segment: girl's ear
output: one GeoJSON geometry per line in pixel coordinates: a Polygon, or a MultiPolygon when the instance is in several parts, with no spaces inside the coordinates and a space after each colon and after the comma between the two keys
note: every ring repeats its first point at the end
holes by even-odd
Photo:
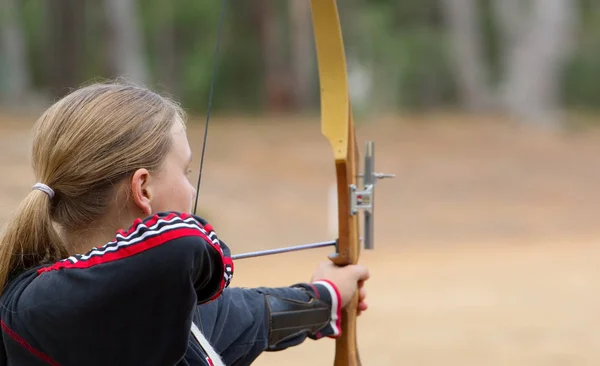
{"type": "Polygon", "coordinates": [[[131,186],[132,198],[135,205],[139,207],[142,212],[147,216],[152,214],[151,202],[152,198],[152,188],[150,182],[150,175],[147,169],[142,168],[135,171],[131,179],[131,186]]]}

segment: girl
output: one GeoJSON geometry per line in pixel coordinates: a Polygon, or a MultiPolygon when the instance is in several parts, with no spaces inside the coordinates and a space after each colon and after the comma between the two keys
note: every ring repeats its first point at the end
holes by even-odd
{"type": "Polygon", "coordinates": [[[7,225],[0,247],[1,332],[0,365],[250,365],[262,351],[279,350],[302,343],[307,338],[339,337],[340,313],[358,287],[360,296],[359,313],[366,309],[363,283],[369,276],[367,269],[359,265],[338,268],[328,262],[318,267],[311,283],[302,283],[283,288],[227,289],[233,274],[233,265],[227,245],[219,239],[211,225],[201,218],[188,213],[196,193],[187,178],[191,156],[184,125],[184,113],[175,103],[147,89],[128,85],[95,84],[78,90],[58,101],[43,114],[34,127],[32,164],[37,182],[7,225]]]}

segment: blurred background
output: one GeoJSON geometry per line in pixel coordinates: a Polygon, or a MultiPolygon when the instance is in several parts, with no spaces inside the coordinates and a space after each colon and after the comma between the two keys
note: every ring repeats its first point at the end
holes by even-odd
{"type": "MultiPolygon", "coordinates": [[[[364,365],[600,365],[600,265],[598,212],[600,173],[600,2],[593,0],[348,0],[338,3],[346,48],[350,86],[360,147],[368,138],[376,141],[376,170],[396,174],[397,178],[377,185],[375,251],[363,251],[361,262],[370,267],[369,309],[359,320],[359,349],[364,365]]],[[[309,1],[229,0],[225,12],[202,186],[199,192],[201,212],[236,253],[334,239],[328,193],[335,179],[332,151],[320,132],[318,76],[309,1]]],[[[52,102],[83,84],[123,77],[179,100],[189,113],[189,141],[199,163],[222,2],[215,0],[0,0],[0,225],[4,223],[35,181],[29,165],[32,123],[52,102]]],[[[310,279],[314,266],[327,259],[328,249],[238,261],[234,286],[285,286],[310,279]]],[[[309,341],[297,348],[261,356],[255,365],[331,365],[334,347],[333,340],[309,341]]]]}

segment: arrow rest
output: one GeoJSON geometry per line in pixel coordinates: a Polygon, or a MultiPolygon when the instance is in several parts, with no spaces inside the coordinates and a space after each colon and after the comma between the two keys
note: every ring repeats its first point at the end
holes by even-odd
{"type": "Polygon", "coordinates": [[[376,173],[374,170],[374,141],[367,141],[365,147],[364,170],[363,174],[359,174],[358,177],[362,178],[363,186],[361,190],[355,185],[350,185],[350,215],[357,215],[361,209],[364,215],[364,229],[363,244],[365,249],[374,249],[374,205],[376,181],[379,179],[390,178],[394,178],[395,174],[376,173]]]}
{"type": "MultiPolygon", "coordinates": [[[[360,191],[356,185],[350,185],[350,215],[356,215],[363,209],[364,219],[364,236],[359,238],[363,243],[365,249],[374,249],[374,215],[374,193],[377,179],[395,178],[395,174],[390,174],[378,173],[374,171],[374,141],[367,141],[366,145],[364,163],[364,173],[357,175],[363,180],[363,187],[360,191]]],[[[232,258],[236,260],[290,252],[331,246],[335,246],[337,251],[337,246],[338,240],[299,245],[295,246],[273,249],[252,252],[233,255],[232,258]]]]}

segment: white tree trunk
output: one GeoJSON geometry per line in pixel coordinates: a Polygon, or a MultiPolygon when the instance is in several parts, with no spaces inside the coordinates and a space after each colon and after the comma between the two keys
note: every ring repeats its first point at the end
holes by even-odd
{"type": "Polygon", "coordinates": [[[477,23],[480,18],[477,13],[477,1],[469,0],[440,0],[450,32],[453,49],[454,63],[458,79],[458,84],[465,107],[471,111],[482,111],[490,108],[493,103],[493,90],[488,80],[488,72],[483,50],[482,30],[477,23]]]}
{"type": "Polygon", "coordinates": [[[571,49],[570,45],[575,23],[575,6],[573,0],[533,0],[526,4],[522,1],[519,5],[513,0],[496,0],[500,5],[496,9],[503,25],[505,44],[505,75],[502,92],[506,108],[512,115],[524,122],[556,128],[561,123],[560,108],[560,71],[571,49]],[[530,5],[528,10],[522,5],[530,5]]]}
{"type": "Polygon", "coordinates": [[[109,43],[108,47],[110,64],[114,72],[136,83],[145,84],[148,82],[148,74],[144,56],[143,38],[140,26],[141,26],[136,7],[136,0],[105,0],[105,9],[110,30],[109,43]]]}
{"type": "Polygon", "coordinates": [[[0,87],[5,90],[4,95],[7,102],[18,101],[23,101],[23,98],[30,96],[31,92],[31,79],[27,65],[27,57],[25,40],[20,20],[20,14],[18,8],[17,0],[2,0],[0,3],[0,57],[3,58],[4,70],[1,77],[6,81],[0,87]]]}

